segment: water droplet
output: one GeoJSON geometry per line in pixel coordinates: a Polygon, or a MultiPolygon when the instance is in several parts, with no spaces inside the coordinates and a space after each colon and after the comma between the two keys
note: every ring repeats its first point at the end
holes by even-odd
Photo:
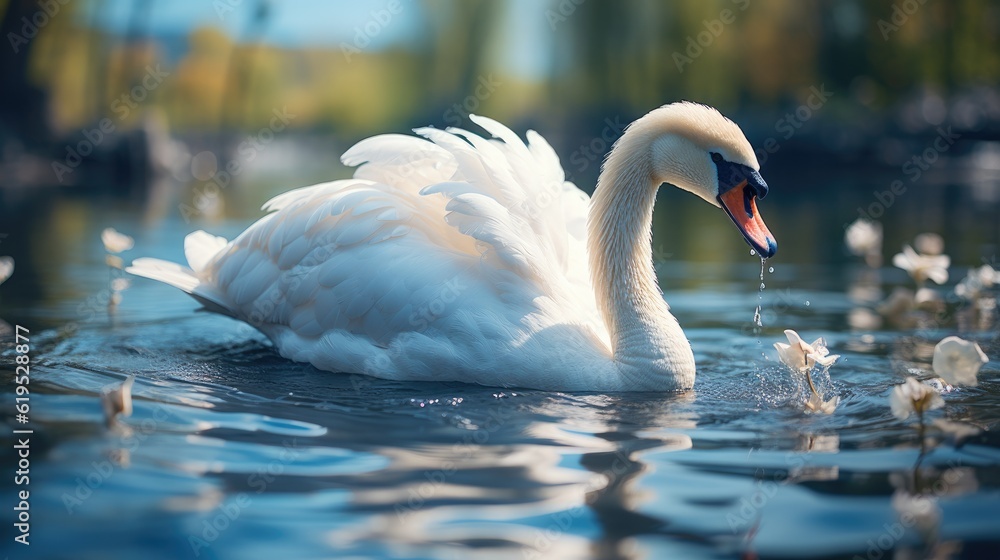
{"type": "Polygon", "coordinates": [[[768,270],[769,273],[774,273],[774,267],[772,266],[773,267],[769,267],[768,270]]]}
{"type": "Polygon", "coordinates": [[[806,306],[810,306],[811,305],[810,301],[806,300],[805,303],[806,306]]]}
{"type": "Polygon", "coordinates": [[[765,261],[764,257],[761,257],[760,283],[758,295],[758,304],[755,311],[754,318],[754,322],[759,332],[759,327],[762,327],[761,315],[762,301],[762,293],[765,288],[764,279],[764,275],[765,261]]]}
{"type": "Polygon", "coordinates": [[[750,255],[756,255],[756,251],[753,249],[750,250],[750,255]]]}

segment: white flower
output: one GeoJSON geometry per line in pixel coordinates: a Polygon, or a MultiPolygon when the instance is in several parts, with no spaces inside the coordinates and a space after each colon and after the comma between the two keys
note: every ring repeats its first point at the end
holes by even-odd
{"type": "Polygon", "coordinates": [[[933,363],[934,372],[950,384],[955,385],[969,385],[974,386],[978,384],[977,375],[982,365],[989,361],[987,357],[977,343],[964,340],[955,336],[950,336],[940,341],[934,348],[933,363]]]}
{"type": "Polygon", "coordinates": [[[13,274],[14,268],[14,261],[12,257],[7,256],[5,257],[0,257],[0,284],[2,284],[13,274]]]}
{"type": "Polygon", "coordinates": [[[907,271],[918,284],[922,284],[927,278],[938,284],[944,284],[948,279],[948,268],[950,264],[950,258],[946,255],[920,255],[908,245],[903,247],[903,252],[896,254],[893,258],[893,264],[897,267],[907,271]]]}
{"type": "Polygon", "coordinates": [[[931,387],[918,381],[912,377],[907,377],[905,382],[894,387],[890,395],[889,400],[892,413],[900,420],[904,420],[914,413],[922,414],[924,412],[942,407],[944,402],[939,393],[931,387]]]}
{"type": "Polygon", "coordinates": [[[110,253],[119,253],[131,249],[134,245],[134,239],[117,231],[113,228],[107,228],[102,231],[101,238],[105,248],[110,253]]]}
{"type": "Polygon", "coordinates": [[[989,265],[983,265],[982,267],[970,269],[966,277],[956,285],[955,290],[957,295],[971,301],[978,299],[982,292],[993,287],[996,283],[1000,282],[1000,274],[989,265]]]}
{"type": "Polygon", "coordinates": [[[789,329],[784,332],[790,344],[780,342],[773,344],[782,362],[795,371],[804,374],[811,393],[809,400],[805,404],[805,408],[811,411],[829,414],[833,413],[840,401],[839,395],[825,402],[818,393],[812,381],[811,372],[816,363],[825,368],[829,367],[840,357],[836,355],[830,355],[823,338],[819,338],[811,344],[806,344],[794,330],[789,329]]]}
{"type": "Polygon", "coordinates": [[[944,241],[942,237],[935,233],[923,233],[916,236],[914,243],[916,250],[923,255],[929,256],[942,255],[944,248],[944,241]]]}
{"type": "Polygon", "coordinates": [[[794,330],[789,329],[784,332],[790,344],[778,342],[773,345],[778,352],[781,361],[796,371],[808,371],[818,363],[823,367],[829,367],[838,359],[840,355],[830,355],[823,338],[819,338],[811,344],[806,344],[794,330]]]}
{"type": "Polygon", "coordinates": [[[116,417],[120,414],[124,416],[131,416],[132,412],[132,403],[131,390],[135,379],[135,375],[131,375],[118,386],[104,389],[101,395],[102,406],[104,410],[106,423],[110,426],[114,423],[116,417]]]}
{"type": "Polygon", "coordinates": [[[850,251],[857,256],[863,256],[881,252],[883,236],[881,223],[874,222],[861,218],[857,218],[847,229],[845,233],[845,242],[850,251]]]}
{"type": "Polygon", "coordinates": [[[840,397],[836,396],[828,401],[824,401],[817,393],[813,392],[805,406],[808,410],[820,413],[831,414],[834,412],[840,401],[840,397]]]}

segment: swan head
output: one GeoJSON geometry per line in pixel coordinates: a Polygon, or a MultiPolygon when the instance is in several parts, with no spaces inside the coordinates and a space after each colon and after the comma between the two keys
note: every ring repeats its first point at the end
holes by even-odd
{"type": "Polygon", "coordinates": [[[678,102],[655,109],[635,122],[629,129],[650,146],[651,170],[655,184],[668,183],[694,194],[713,205],[723,208],[738,228],[749,245],[764,258],[772,257],[777,251],[777,243],[765,224],[757,208],[756,200],[766,197],[769,188],[759,173],[759,165],[753,149],[740,128],[713,108],[691,102],[678,102]]]}

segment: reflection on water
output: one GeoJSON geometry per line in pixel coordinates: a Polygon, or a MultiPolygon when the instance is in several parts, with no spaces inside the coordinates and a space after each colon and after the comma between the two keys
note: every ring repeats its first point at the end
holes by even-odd
{"type": "MultiPolygon", "coordinates": [[[[42,202],[13,221],[2,251],[17,258],[17,272],[0,290],[0,317],[32,330],[32,553],[37,557],[103,558],[111,545],[121,557],[164,558],[364,557],[525,558],[818,557],[889,554],[907,558],[939,553],[980,558],[999,544],[1000,442],[994,432],[1000,417],[1000,341],[990,308],[946,299],[935,309],[892,303],[894,288],[913,289],[903,271],[856,264],[841,248],[844,227],[871,188],[798,194],[793,189],[767,198],[765,211],[782,247],[761,299],[762,328],[755,332],[759,264],[718,211],[677,192],[663,195],[654,242],[666,296],[692,342],[700,370],[695,391],[684,395],[565,394],[448,384],[365,382],[281,360],[260,335],[245,325],[194,311],[197,305],[169,287],[136,280],[109,314],[108,272],[98,234],[107,225],[135,236],[138,253],[180,260],[182,235],[205,224],[186,224],[161,208],[138,218],[116,203],[95,205],[71,199],[42,202]],[[906,375],[929,376],[933,344],[956,331],[979,342],[993,361],[982,370],[980,386],[948,392],[942,416],[983,430],[962,439],[937,438],[929,447],[919,431],[892,418],[886,401],[891,387],[906,375]],[[833,415],[803,415],[801,386],[778,364],[771,345],[789,327],[809,340],[823,335],[840,359],[823,383],[843,400],[833,415]],[[99,395],[134,373],[134,413],[109,429],[104,422],[99,395]]],[[[997,206],[955,203],[927,210],[916,187],[899,204],[899,216],[924,218],[920,226],[885,215],[886,253],[926,228],[939,230],[957,266],[974,266],[998,244],[997,206]]],[[[207,227],[227,237],[243,229],[250,211],[207,227]]],[[[228,208],[267,197],[262,193],[239,193],[228,208]]],[[[5,345],[0,368],[10,374],[12,349],[5,345]]],[[[14,398],[8,385],[4,405],[10,411],[14,398]]]]}

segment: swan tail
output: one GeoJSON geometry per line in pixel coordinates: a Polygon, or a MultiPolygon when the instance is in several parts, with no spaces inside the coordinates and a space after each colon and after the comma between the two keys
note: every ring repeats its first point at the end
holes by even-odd
{"type": "Polygon", "coordinates": [[[236,313],[223,295],[218,292],[212,285],[204,282],[199,278],[199,274],[206,266],[228,243],[224,238],[214,236],[203,231],[195,231],[185,238],[185,253],[189,266],[185,266],[172,262],[149,257],[135,259],[126,269],[128,273],[158,281],[177,288],[191,296],[204,306],[206,310],[236,318],[236,313]]]}

